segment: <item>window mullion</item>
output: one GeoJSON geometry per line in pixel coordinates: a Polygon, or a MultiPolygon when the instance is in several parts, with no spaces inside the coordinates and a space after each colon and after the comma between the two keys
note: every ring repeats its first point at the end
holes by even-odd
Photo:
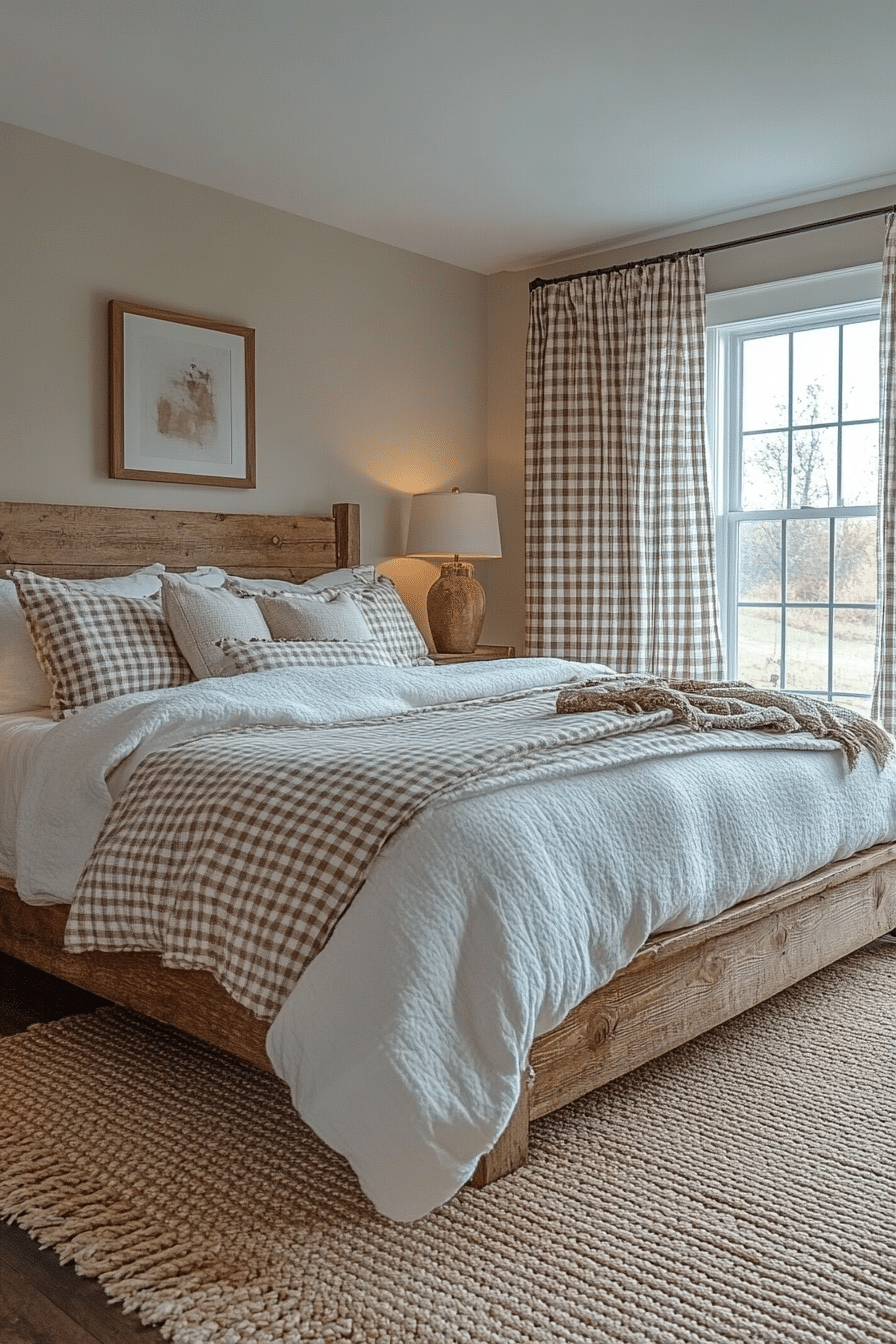
{"type": "Polygon", "coordinates": [[[836,497],[838,506],[842,506],[843,502],[842,481],[843,392],[843,363],[844,329],[842,323],[838,330],[839,339],[838,346],[838,414],[837,437],[836,497]]]}
{"type": "Polygon", "coordinates": [[[828,592],[828,667],[827,690],[828,699],[833,700],[834,622],[834,610],[833,606],[834,592],[835,552],[836,520],[832,516],[829,526],[828,592]]]}
{"type": "Polygon", "coordinates": [[[726,633],[728,643],[728,656],[727,663],[729,676],[738,676],[739,582],[739,556],[740,530],[737,522],[732,519],[730,513],[741,508],[742,428],[742,341],[732,339],[726,342],[725,375],[725,391],[726,401],[724,421],[726,440],[731,447],[727,454],[727,471],[724,477],[730,521],[727,528],[727,556],[726,633]]]}
{"type": "MultiPolygon", "coordinates": [[[[725,550],[720,562],[730,674],[765,685],[778,664],[778,686],[867,706],[869,695],[863,688],[866,635],[853,617],[844,618],[834,630],[838,608],[874,610],[874,604],[849,600],[868,585],[863,538],[869,527],[859,519],[877,516],[876,504],[844,504],[844,490],[860,500],[852,481],[861,481],[868,448],[859,436],[863,456],[845,463],[844,417],[847,396],[846,375],[857,368],[855,351],[867,344],[867,335],[846,341],[844,325],[876,318],[870,300],[863,305],[716,327],[709,344],[716,358],[717,399],[714,404],[719,454],[719,534],[725,550]],[[797,371],[802,382],[820,381],[835,403],[824,423],[811,421],[799,428],[795,400],[797,371]],[[824,442],[798,459],[796,433],[824,433],[824,442]],[[817,470],[834,491],[821,489],[822,497],[834,495],[834,505],[799,507],[799,500],[811,501],[818,493],[817,470]],[[826,351],[824,366],[805,361],[819,342],[826,351]],[[811,328],[835,328],[812,342],[798,334],[811,328]],[[783,507],[767,509],[743,508],[766,499],[779,499],[783,507]],[[772,345],[747,351],[750,342],[786,336],[772,345]],[[819,641],[818,621],[827,612],[826,641],[819,641]],[[835,576],[840,575],[843,602],[835,603],[835,576]],[[786,417],[776,411],[785,394],[788,402],[786,417]],[[826,677],[819,666],[822,648],[826,648],[826,677]],[[783,491],[770,489],[786,473],[783,491]],[[820,598],[826,569],[827,600],[820,598]]],[[[863,398],[870,395],[861,373],[852,374],[863,398]]],[[[875,424],[872,417],[859,417],[854,424],[875,424]]]]}
{"type": "Polygon", "coordinates": [[[786,665],[787,651],[787,635],[786,626],[787,604],[787,563],[788,541],[788,523],[787,519],[782,519],[781,524],[780,600],[780,646],[779,677],[778,681],[779,689],[783,690],[787,683],[786,665]]]}
{"type": "Polygon", "coordinates": [[[788,442],[787,465],[787,477],[785,485],[785,506],[789,509],[793,507],[792,493],[793,471],[793,423],[794,419],[793,396],[793,331],[788,334],[788,409],[787,424],[788,442]]]}

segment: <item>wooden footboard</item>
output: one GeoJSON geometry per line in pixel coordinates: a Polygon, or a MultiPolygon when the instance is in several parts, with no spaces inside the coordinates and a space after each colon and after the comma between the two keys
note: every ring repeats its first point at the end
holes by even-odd
{"type": "Polygon", "coordinates": [[[833,863],[804,878],[746,902],[700,925],[652,937],[627,967],[576,1007],[558,1027],[534,1040],[517,1110],[494,1149],[481,1160],[473,1183],[483,1186],[526,1162],[528,1124],[733,1017],[896,927],[896,845],[890,842],[833,863]]]}
{"type": "MultiPolygon", "coordinates": [[[[739,1013],[896,926],[896,844],[884,844],[841,861],[695,927],[653,937],[628,966],[571,1012],[560,1026],[535,1040],[514,1116],[495,1148],[482,1158],[474,1181],[485,1185],[526,1161],[529,1123],[739,1013]]],[[[201,564],[220,565],[240,574],[303,579],[333,568],[360,564],[360,518],[357,504],[335,504],[330,517],[237,515],[0,502],[0,567],[11,564],[72,578],[117,573],[157,560],[179,569],[201,564]]],[[[230,998],[209,972],[168,970],[154,953],[66,953],[62,948],[66,906],[33,907],[23,904],[8,881],[0,892],[0,951],[123,1005],[170,1024],[269,1070],[264,1044],[267,1026],[230,998]]]]}
{"type": "Polygon", "coordinates": [[[170,969],[163,966],[158,954],[146,952],[91,952],[74,954],[64,951],[63,938],[68,905],[30,906],[20,900],[9,881],[0,880],[5,889],[0,890],[0,951],[107,999],[178,1028],[269,1071],[273,1071],[264,1046],[269,1023],[258,1019],[232,998],[207,971],[170,969]]]}
{"type": "MultiPolygon", "coordinates": [[[[483,1187],[526,1162],[529,1123],[725,1021],[896,927],[896,843],[889,843],[833,863],[811,875],[742,904],[702,924],[651,938],[628,966],[574,1009],[557,1028],[535,1039],[514,1116],[493,1150],[481,1159],[472,1183],[483,1187]]],[[[0,950],[61,978],[190,1033],[270,1071],[264,1045],[267,1026],[234,1001],[208,972],[169,970],[151,953],[65,953],[62,943],[67,906],[25,906],[8,883],[0,895],[0,950]]]]}

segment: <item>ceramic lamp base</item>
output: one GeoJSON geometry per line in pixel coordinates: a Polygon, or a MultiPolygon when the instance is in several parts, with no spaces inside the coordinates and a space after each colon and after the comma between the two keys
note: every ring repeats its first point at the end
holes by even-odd
{"type": "Polygon", "coordinates": [[[485,611],[485,594],[480,584],[473,576],[473,564],[460,562],[448,562],[442,565],[440,576],[430,588],[427,598],[427,611],[434,644],[438,653],[472,653],[477,646],[482,629],[485,611]]]}

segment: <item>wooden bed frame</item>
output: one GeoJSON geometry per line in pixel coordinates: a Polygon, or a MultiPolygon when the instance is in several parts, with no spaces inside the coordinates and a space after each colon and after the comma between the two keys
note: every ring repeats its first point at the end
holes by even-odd
{"type": "MultiPolygon", "coordinates": [[[[559,1027],[535,1039],[514,1116],[493,1150],[481,1159],[472,1183],[482,1187],[527,1161],[529,1123],[738,1014],[896,927],[896,843],[886,843],[839,861],[696,926],[652,937],[629,965],[574,1009],[559,1027]]],[[[358,505],[335,504],[332,518],[197,513],[89,507],[0,503],[0,568],[21,567],[65,577],[91,577],[124,572],[157,560],[176,570],[210,563],[247,576],[303,579],[360,561],[358,505]]],[[[270,1071],[264,1043],[268,1026],[231,998],[207,971],[168,970],[154,953],[66,953],[62,945],[68,906],[30,906],[19,900],[11,880],[0,877],[0,951],[116,1002],[174,1026],[270,1071]]]]}

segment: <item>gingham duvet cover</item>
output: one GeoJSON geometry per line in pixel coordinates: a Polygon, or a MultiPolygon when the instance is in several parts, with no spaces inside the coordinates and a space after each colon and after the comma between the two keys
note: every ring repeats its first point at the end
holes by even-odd
{"type": "Polygon", "coordinates": [[[395,832],[425,806],[473,784],[520,779],[548,761],[557,769],[589,768],[588,745],[665,722],[667,712],[647,716],[603,715],[572,720],[555,715],[557,688],[546,691],[427,709],[399,718],[321,728],[238,731],[194,740],[151,755],[142,763],[107,820],[76,890],[64,941],[69,951],[153,950],[161,953],[167,965],[211,970],[231,995],[260,1017],[272,1019],[308,962],[319,952],[364,881],[371,862],[395,832]]]}
{"type": "MultiPolygon", "coordinates": [[[[254,940],[278,933],[258,1002],[275,1005],[289,979],[296,979],[267,1033],[267,1053],[304,1120],[351,1164],[376,1207],[388,1217],[413,1220],[451,1197],[496,1140],[512,1111],[531,1043],[632,958],[651,932],[706,920],[736,902],[896,834],[896,766],[879,771],[866,751],[852,772],[837,744],[799,733],[770,739],[754,732],[691,733],[676,726],[588,739],[610,716],[582,716],[583,738],[566,736],[571,718],[554,714],[557,687],[591,679],[606,669],[551,660],[522,660],[429,668],[344,667],[268,672],[137,694],[96,705],[49,727],[32,749],[17,811],[15,877],[22,898],[37,903],[70,899],[82,871],[104,858],[102,910],[91,917],[115,946],[157,946],[168,965],[205,965],[238,983],[241,959],[268,955],[254,940]],[[344,846],[301,831],[314,807],[335,812],[337,825],[371,857],[352,879],[356,889],[297,932],[296,845],[311,845],[325,885],[344,876],[344,846]],[[158,769],[169,797],[151,831],[136,789],[158,769]],[[354,787],[361,742],[377,832],[367,836],[354,787]],[[197,896],[211,862],[225,896],[210,915],[197,896]],[[247,828],[271,835],[274,879],[252,865],[272,863],[261,847],[239,843],[247,828]],[[237,839],[200,845],[202,827],[217,818],[237,839]],[[169,891],[165,883],[179,849],[193,866],[169,891]],[[133,850],[111,854],[128,828],[116,829],[130,806],[133,850]],[[351,799],[350,815],[338,809],[338,764],[351,799]],[[283,934],[296,939],[288,974],[280,960],[283,934]],[[240,780],[226,781],[225,757],[236,747],[240,780]],[[299,974],[297,968],[319,935],[327,941],[299,974]],[[142,893],[124,892],[122,883],[154,876],[142,893]],[[279,864],[288,901],[272,900],[279,864]],[[125,924],[138,911],[147,925],[138,935],[125,924]],[[305,789],[310,779],[322,790],[317,803],[305,789]]],[[[87,873],[72,921],[73,931],[87,910],[87,873]]]]}

